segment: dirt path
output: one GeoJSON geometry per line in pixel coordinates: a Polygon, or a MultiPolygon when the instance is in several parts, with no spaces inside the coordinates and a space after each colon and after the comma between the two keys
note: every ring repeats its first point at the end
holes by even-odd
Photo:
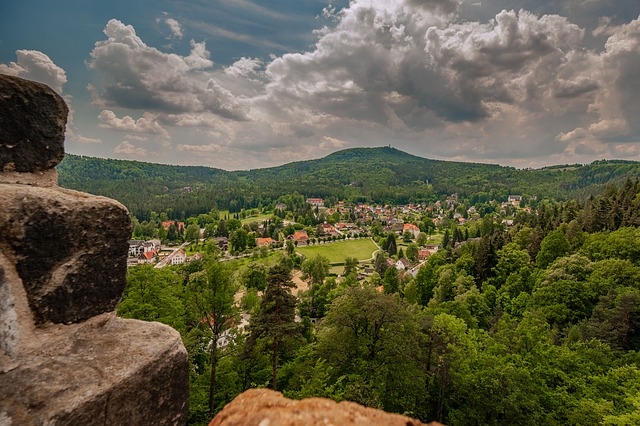
{"type": "Polygon", "coordinates": [[[298,292],[301,291],[305,291],[309,289],[309,284],[301,278],[302,274],[302,272],[301,271],[297,271],[293,274],[292,281],[296,286],[296,287],[292,289],[293,296],[297,296],[298,292]]]}

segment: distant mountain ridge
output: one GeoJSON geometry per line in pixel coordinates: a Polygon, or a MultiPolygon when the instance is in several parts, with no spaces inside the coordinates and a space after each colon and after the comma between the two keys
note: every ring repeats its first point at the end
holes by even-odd
{"type": "Polygon", "coordinates": [[[604,160],[585,165],[561,165],[535,169],[519,169],[491,164],[457,162],[422,158],[391,147],[353,148],[335,152],[323,158],[289,163],[281,166],[243,171],[230,171],[200,166],[178,166],[123,160],[103,159],[67,154],[58,168],[60,186],[118,199],[138,217],[148,217],[151,211],[164,211],[176,218],[209,211],[212,207],[235,210],[265,206],[276,202],[280,196],[296,192],[308,196],[380,203],[399,203],[434,201],[442,196],[456,193],[472,202],[506,199],[509,193],[555,199],[582,198],[601,192],[608,183],[616,185],[628,178],[637,179],[640,174],[640,162],[620,160],[604,160]]]}

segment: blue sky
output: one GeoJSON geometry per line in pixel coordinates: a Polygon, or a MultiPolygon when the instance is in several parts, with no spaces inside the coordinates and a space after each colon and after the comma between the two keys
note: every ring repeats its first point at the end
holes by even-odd
{"type": "Polygon", "coordinates": [[[349,147],[390,145],[427,158],[488,162],[525,167],[613,158],[640,160],[640,3],[636,0],[359,0],[331,2],[327,0],[269,1],[242,0],[176,1],[160,0],[93,2],[78,0],[0,1],[0,71],[47,83],[64,96],[72,109],[65,148],[71,153],[174,164],[205,165],[229,170],[256,168],[319,157],[349,147]]]}

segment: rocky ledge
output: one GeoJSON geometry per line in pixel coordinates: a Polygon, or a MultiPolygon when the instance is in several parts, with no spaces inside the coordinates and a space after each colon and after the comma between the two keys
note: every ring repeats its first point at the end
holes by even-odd
{"type": "Polygon", "coordinates": [[[114,311],[126,284],[126,264],[132,224],[126,208],[114,200],[59,188],[54,167],[62,160],[64,153],[64,135],[68,109],[62,98],[46,85],[0,74],[0,425],[178,425],[186,423],[188,402],[188,363],[186,351],[178,333],[166,325],[116,318],[114,311]]]}
{"type": "MultiPolygon", "coordinates": [[[[337,402],[322,398],[312,398],[300,400],[292,400],[284,397],[281,393],[266,389],[250,389],[237,397],[215,416],[208,426],[296,426],[300,425],[317,426],[419,426],[424,424],[417,420],[402,415],[387,413],[381,410],[365,407],[352,402],[337,402]]],[[[427,426],[443,426],[436,422],[432,422],[427,426]]]]}

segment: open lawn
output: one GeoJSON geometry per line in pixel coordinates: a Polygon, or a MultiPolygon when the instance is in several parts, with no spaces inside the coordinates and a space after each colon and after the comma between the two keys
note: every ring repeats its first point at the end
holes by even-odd
{"type": "Polygon", "coordinates": [[[260,221],[261,222],[267,219],[270,219],[274,215],[271,213],[268,214],[261,214],[248,217],[241,219],[241,223],[244,224],[242,225],[260,221]]]}
{"type": "Polygon", "coordinates": [[[371,258],[373,253],[378,249],[374,242],[370,238],[365,239],[347,240],[295,248],[297,252],[303,255],[307,258],[311,258],[317,255],[321,255],[329,259],[332,264],[337,263],[343,263],[346,257],[354,257],[359,260],[366,260],[371,258]]]}

